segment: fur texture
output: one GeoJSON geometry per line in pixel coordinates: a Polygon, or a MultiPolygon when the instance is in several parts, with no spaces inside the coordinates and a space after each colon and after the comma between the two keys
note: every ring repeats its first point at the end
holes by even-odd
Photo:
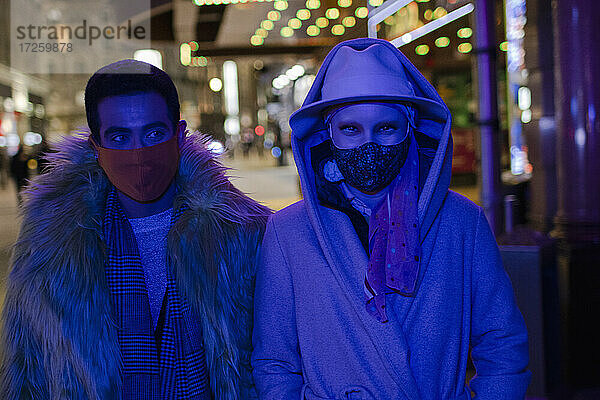
{"type": "MultiPolygon", "coordinates": [[[[104,270],[105,252],[102,236],[102,223],[105,199],[110,183],[96,161],[85,134],[66,137],[49,158],[51,165],[48,172],[35,178],[24,193],[23,222],[13,253],[5,303],[2,315],[0,391],[5,399],[121,399],[121,362],[116,327],[104,270]]],[[[179,290],[201,317],[210,383],[215,399],[243,399],[251,397],[253,392],[249,363],[251,343],[253,285],[256,254],[270,210],[247,197],[234,187],[225,176],[225,169],[206,148],[207,137],[196,133],[188,136],[182,148],[174,208],[189,206],[168,234],[168,249],[179,290]]]]}

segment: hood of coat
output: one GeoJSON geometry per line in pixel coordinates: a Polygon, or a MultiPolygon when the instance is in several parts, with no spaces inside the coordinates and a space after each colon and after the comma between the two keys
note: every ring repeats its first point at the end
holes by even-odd
{"type": "MultiPolygon", "coordinates": [[[[110,301],[110,295],[104,272],[105,258],[102,229],[106,196],[111,185],[89,145],[87,132],[79,132],[74,135],[65,137],[47,157],[50,163],[47,172],[33,179],[24,193],[24,202],[20,211],[23,219],[19,236],[14,248],[3,315],[2,362],[0,389],[6,393],[22,390],[13,386],[24,376],[20,364],[30,364],[29,388],[44,389],[49,384],[48,392],[39,392],[40,398],[62,396],[75,398],[120,398],[120,355],[110,301]]],[[[169,231],[167,241],[178,289],[202,319],[203,334],[211,387],[217,399],[243,399],[240,388],[251,387],[251,376],[243,367],[249,367],[253,280],[256,254],[270,210],[251,199],[234,187],[225,175],[226,170],[207,148],[210,138],[197,132],[187,136],[180,152],[180,161],[176,179],[177,192],[173,208],[187,207],[169,231]]]]}
{"type": "MultiPolygon", "coordinates": [[[[311,152],[320,144],[329,139],[329,134],[324,124],[315,124],[314,115],[304,118],[315,106],[323,102],[322,89],[329,66],[341,50],[348,47],[356,51],[362,51],[372,46],[384,46],[395,55],[391,62],[396,63],[395,68],[403,69],[406,79],[414,91],[414,96],[419,98],[421,108],[428,103],[435,103],[434,112],[416,111],[413,135],[418,145],[420,173],[420,193],[418,202],[419,230],[420,242],[424,240],[448,191],[451,174],[452,146],[450,113],[439,95],[430,83],[402,53],[386,40],[362,38],[340,43],[332,49],[323,62],[316,76],[312,86],[301,108],[292,116],[290,123],[292,130],[292,149],[300,177],[303,197],[314,229],[324,251],[330,260],[332,259],[330,241],[336,239],[323,224],[319,209],[316,190],[315,175],[311,161],[311,152]]],[[[356,101],[377,101],[359,96],[356,101]]],[[[368,72],[364,72],[365,79],[369,79],[368,72]]]]}

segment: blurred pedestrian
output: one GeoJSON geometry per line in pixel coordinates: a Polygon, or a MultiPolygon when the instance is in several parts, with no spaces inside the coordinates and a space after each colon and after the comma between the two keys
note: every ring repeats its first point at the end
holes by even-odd
{"type": "Polygon", "coordinates": [[[477,399],[523,399],[529,382],[527,332],[495,240],[481,207],[449,189],[452,155],[451,118],[448,109],[436,91],[399,50],[385,40],[363,38],[340,43],[327,55],[301,108],[291,116],[292,148],[301,180],[303,200],[272,215],[267,225],[257,273],[252,363],[255,383],[261,399],[472,399],[471,390],[477,399]],[[465,382],[469,351],[477,373],[469,383],[465,382]]]}
{"type": "Polygon", "coordinates": [[[244,159],[248,159],[250,154],[250,150],[254,141],[254,132],[249,128],[243,128],[241,136],[240,145],[242,149],[243,157],[244,159]]]}
{"type": "Polygon", "coordinates": [[[20,205],[21,203],[21,192],[26,185],[29,177],[28,160],[30,159],[26,153],[22,144],[20,144],[17,152],[11,159],[10,163],[10,167],[11,175],[15,183],[17,195],[17,200],[20,205]]]}
{"type": "Polygon", "coordinates": [[[7,186],[9,178],[10,170],[10,159],[7,154],[6,147],[0,147],[0,188],[4,190],[7,186]]]}

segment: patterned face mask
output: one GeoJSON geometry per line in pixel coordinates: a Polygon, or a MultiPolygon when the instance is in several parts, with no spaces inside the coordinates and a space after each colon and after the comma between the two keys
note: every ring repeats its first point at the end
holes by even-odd
{"type": "Polygon", "coordinates": [[[355,148],[345,149],[338,148],[332,142],[331,147],[334,157],[339,169],[348,184],[366,193],[377,193],[389,185],[398,174],[405,162],[407,157],[410,143],[410,135],[403,142],[393,145],[381,145],[373,142],[369,142],[355,148]]]}

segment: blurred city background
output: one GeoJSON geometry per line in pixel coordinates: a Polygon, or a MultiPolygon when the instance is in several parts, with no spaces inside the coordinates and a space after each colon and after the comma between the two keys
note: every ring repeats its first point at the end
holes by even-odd
{"type": "MultiPolygon", "coordinates": [[[[451,188],[483,206],[493,228],[529,330],[532,379],[530,398],[600,398],[600,343],[592,326],[600,313],[600,122],[595,115],[600,104],[600,11],[593,0],[229,0],[152,0],[145,21],[151,32],[149,46],[124,55],[108,55],[110,61],[128,57],[150,62],[168,72],[178,88],[182,115],[191,130],[199,130],[212,136],[211,148],[231,170],[233,182],[252,197],[277,210],[300,199],[299,184],[290,147],[289,116],[303,100],[325,55],[339,41],[371,35],[392,41],[432,83],[452,112],[454,141],[451,188]]],[[[17,189],[42,170],[44,163],[39,154],[51,150],[55,141],[86,125],[83,93],[88,78],[100,65],[102,47],[75,62],[59,64],[41,54],[35,74],[12,63],[9,31],[16,1],[0,0],[0,276],[5,279],[12,244],[18,234],[17,189]]],[[[40,6],[32,11],[52,25],[59,22],[69,1],[32,1],[40,6]]],[[[91,22],[111,17],[108,1],[96,0],[85,10],[91,22]]]]}

